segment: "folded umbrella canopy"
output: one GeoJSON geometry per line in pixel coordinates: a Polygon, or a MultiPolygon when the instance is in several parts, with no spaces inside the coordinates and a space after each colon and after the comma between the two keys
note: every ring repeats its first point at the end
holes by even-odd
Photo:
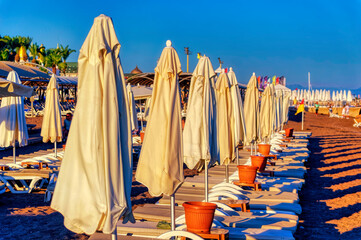
{"type": "Polygon", "coordinates": [[[270,85],[268,85],[265,89],[262,94],[261,100],[260,121],[260,132],[263,142],[265,138],[270,139],[272,132],[272,125],[273,121],[272,116],[272,112],[273,98],[270,85]]]}
{"type": "Polygon", "coordinates": [[[150,109],[150,114],[148,119],[147,126],[136,172],[136,180],[147,186],[149,191],[152,196],[158,196],[164,194],[172,197],[172,231],[175,227],[174,210],[174,193],[178,187],[184,180],[183,165],[183,152],[182,137],[181,114],[179,79],[181,71],[181,66],[177,52],[171,46],[171,42],[167,40],[167,47],[164,48],[155,70],[154,84],[150,109]]]}
{"type": "Polygon", "coordinates": [[[229,178],[228,165],[235,157],[235,142],[233,137],[232,132],[234,132],[234,121],[232,111],[232,102],[229,81],[227,74],[222,69],[222,72],[219,76],[216,83],[217,114],[217,132],[218,136],[219,154],[220,164],[226,165],[226,182],[229,183],[229,178]]]}
{"type": "Polygon", "coordinates": [[[249,146],[252,142],[253,143],[259,139],[259,91],[258,91],[256,75],[255,76],[254,72],[248,83],[245,97],[244,106],[245,117],[246,135],[245,144],[249,146]]]}
{"type": "Polygon", "coordinates": [[[77,105],[72,122],[63,161],[55,189],[51,207],[64,215],[64,225],[73,232],[80,233],[92,234],[96,231],[101,231],[108,234],[113,232],[120,217],[124,216],[124,222],[133,219],[130,196],[132,181],[132,146],[130,116],[125,81],[119,57],[120,45],[114,30],[113,21],[105,15],[101,15],[95,19],[92,27],[80,51],[78,62],[79,66],[78,95],[77,105]]]}
{"type": "Polygon", "coordinates": [[[135,103],[134,96],[131,85],[129,83],[127,86],[127,91],[129,107],[130,115],[131,127],[132,131],[138,129],[138,124],[137,113],[135,103]]]}
{"type": "Polygon", "coordinates": [[[43,138],[43,142],[45,143],[49,141],[54,143],[56,151],[56,142],[62,142],[62,131],[61,114],[59,98],[59,93],[57,81],[55,74],[53,74],[49,82],[46,92],[46,97],[44,113],[42,125],[41,134],[40,134],[43,138]]]}
{"type": "Polygon", "coordinates": [[[204,165],[204,161],[211,161],[211,164],[217,160],[217,147],[216,112],[216,102],[214,88],[214,79],[216,75],[208,57],[201,57],[194,71],[191,79],[188,102],[187,117],[183,133],[184,161],[190,169],[201,169],[204,165]]]}
{"type": "MultiPolygon", "coordinates": [[[[24,109],[23,97],[17,96],[19,97],[7,97],[3,98],[1,102],[0,113],[0,147],[6,147],[13,146],[13,150],[14,164],[16,161],[15,144],[17,140],[20,147],[27,145],[28,134],[25,116],[24,109]]],[[[7,77],[7,81],[12,82],[18,85],[22,85],[20,79],[18,75],[15,71],[11,71],[7,77]]],[[[9,85],[15,86],[13,83],[9,85]]]]}
{"type": "Polygon", "coordinates": [[[227,73],[228,79],[229,77],[231,95],[232,107],[232,113],[234,121],[233,120],[234,128],[233,126],[234,131],[232,131],[232,135],[234,140],[234,145],[236,149],[237,160],[238,162],[238,145],[242,143],[244,141],[245,129],[244,113],[242,100],[238,83],[236,76],[232,68],[229,69],[231,70],[227,73]]]}
{"type": "Polygon", "coordinates": [[[14,82],[10,81],[0,78],[0,98],[7,97],[17,97],[21,96],[30,98],[34,93],[33,89],[30,87],[25,86],[21,84],[21,81],[19,84],[14,82]]]}

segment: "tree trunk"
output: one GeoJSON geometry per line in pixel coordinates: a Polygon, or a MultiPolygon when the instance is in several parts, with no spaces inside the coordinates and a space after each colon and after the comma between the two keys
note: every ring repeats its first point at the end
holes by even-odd
{"type": "Polygon", "coordinates": [[[56,75],[56,65],[53,65],[52,68],[53,73],[56,75]]]}

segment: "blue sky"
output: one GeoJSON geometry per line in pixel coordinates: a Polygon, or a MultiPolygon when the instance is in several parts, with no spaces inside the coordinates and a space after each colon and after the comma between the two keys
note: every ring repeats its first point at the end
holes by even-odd
{"type": "Polygon", "coordinates": [[[186,56],[183,49],[188,46],[193,53],[190,57],[190,72],[194,69],[197,62],[196,53],[200,52],[210,57],[214,68],[218,67],[218,57],[222,58],[225,67],[233,67],[239,82],[247,83],[253,71],[258,75],[278,76],[285,75],[289,84],[307,85],[307,71],[311,72],[311,81],[314,88],[320,87],[361,88],[361,1],[352,0],[344,1],[325,0],[281,1],[196,1],[143,1],[139,0],[125,1],[67,1],[20,1],[0,0],[0,35],[19,35],[30,36],[39,44],[43,43],[47,48],[56,47],[57,43],[69,46],[77,51],[67,61],[77,61],[78,52],[90,29],[94,18],[102,13],[112,17],[117,35],[122,47],[120,55],[125,72],[129,72],[137,65],[144,72],[153,70],[167,39],[171,39],[180,57],[183,71],[186,71],[186,56]]]}

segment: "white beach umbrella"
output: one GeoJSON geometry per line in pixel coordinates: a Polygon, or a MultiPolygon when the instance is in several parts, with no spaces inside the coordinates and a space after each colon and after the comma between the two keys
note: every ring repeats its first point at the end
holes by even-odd
{"type": "MultiPolygon", "coordinates": [[[[244,112],[242,99],[236,76],[232,68],[230,68],[230,70],[227,74],[228,78],[229,78],[232,103],[232,110],[234,122],[234,130],[232,133],[234,140],[235,146],[238,150],[238,146],[240,144],[244,141],[245,129],[244,112]]],[[[237,149],[236,152],[237,153],[238,153],[237,149]]]]}
{"type": "Polygon", "coordinates": [[[246,133],[245,144],[248,145],[255,142],[259,140],[259,91],[257,85],[257,81],[255,73],[254,72],[248,83],[245,98],[244,105],[245,119],[246,133]]]}
{"type": "Polygon", "coordinates": [[[179,75],[181,72],[180,60],[176,51],[171,45],[171,41],[167,41],[167,47],[164,48],[155,70],[154,85],[153,89],[151,107],[143,144],[141,151],[136,173],[136,180],[147,186],[149,191],[152,196],[159,196],[162,194],[171,196],[172,230],[175,230],[174,206],[175,202],[174,198],[174,194],[177,188],[184,180],[183,165],[183,142],[181,120],[181,113],[179,79],[179,75]]]}
{"type": "Polygon", "coordinates": [[[135,104],[134,96],[131,85],[129,83],[127,86],[127,92],[129,107],[130,116],[131,126],[132,131],[138,129],[138,123],[137,112],[135,104]]]}
{"type": "Polygon", "coordinates": [[[337,99],[335,91],[332,91],[332,101],[337,101],[337,99]]]}
{"type": "Polygon", "coordinates": [[[283,98],[282,109],[282,128],[288,121],[289,113],[290,97],[291,96],[290,92],[284,92],[283,98]]]}
{"type": "Polygon", "coordinates": [[[183,133],[184,161],[190,169],[201,169],[204,165],[204,161],[217,160],[217,151],[216,116],[216,102],[214,90],[214,83],[215,73],[208,57],[201,57],[193,73],[191,80],[189,92],[187,114],[187,118],[185,124],[183,133]]]}
{"type": "Polygon", "coordinates": [[[235,144],[232,132],[234,132],[234,121],[232,111],[232,104],[229,80],[227,75],[223,70],[217,79],[215,88],[217,103],[217,129],[219,150],[219,154],[220,164],[226,165],[226,180],[228,183],[228,175],[227,168],[229,163],[234,159],[235,155],[235,144]]]}
{"type": "Polygon", "coordinates": [[[46,93],[46,97],[44,113],[42,125],[41,134],[40,134],[43,138],[43,142],[45,143],[49,141],[54,143],[55,149],[55,157],[57,154],[56,142],[62,142],[62,130],[61,113],[61,109],[59,99],[59,92],[57,79],[54,73],[51,78],[47,87],[46,93]]]}
{"type": "Polygon", "coordinates": [[[64,225],[73,232],[91,235],[96,231],[101,231],[107,234],[114,232],[118,220],[123,216],[123,222],[134,221],[130,200],[132,180],[132,142],[130,118],[125,80],[119,57],[120,45],[114,30],[111,18],[104,15],[96,17],[88,35],[80,50],[78,62],[79,68],[77,105],[72,122],[65,152],[51,205],[52,208],[60,212],[64,217],[64,225]]]}
{"type": "Polygon", "coordinates": [[[352,96],[351,90],[348,90],[347,98],[347,102],[350,102],[348,103],[352,102],[353,99],[352,96]]]}
{"type": "MultiPolygon", "coordinates": [[[[16,142],[17,140],[20,148],[27,145],[28,136],[28,132],[26,122],[24,110],[24,98],[19,96],[20,97],[7,97],[3,98],[1,102],[0,113],[0,147],[6,147],[13,146],[13,153],[14,163],[16,163],[16,142]]],[[[12,71],[8,74],[7,81],[13,82],[17,84],[22,84],[18,75],[15,71],[12,71]]]]}
{"type": "Polygon", "coordinates": [[[314,101],[319,101],[320,99],[320,92],[317,88],[315,92],[315,97],[314,101]]]}
{"type": "Polygon", "coordinates": [[[262,94],[261,102],[260,117],[260,132],[263,142],[265,138],[269,139],[272,133],[272,127],[273,122],[272,109],[274,103],[271,88],[269,84],[265,89],[262,94]]]}
{"type": "Polygon", "coordinates": [[[298,101],[301,100],[300,91],[300,89],[298,89],[297,92],[297,99],[298,101]]]}
{"type": "Polygon", "coordinates": [[[191,78],[188,101],[187,116],[183,132],[184,161],[190,169],[200,169],[205,166],[205,198],[208,202],[208,165],[212,165],[217,159],[217,148],[216,107],[216,101],[214,89],[214,83],[215,73],[208,57],[205,56],[200,58],[191,78]]]}
{"type": "Polygon", "coordinates": [[[311,101],[314,101],[315,99],[315,90],[312,90],[311,95],[311,101]]]}
{"type": "Polygon", "coordinates": [[[336,99],[336,101],[339,101],[340,99],[340,95],[337,89],[336,91],[336,95],[335,93],[336,99]]]}

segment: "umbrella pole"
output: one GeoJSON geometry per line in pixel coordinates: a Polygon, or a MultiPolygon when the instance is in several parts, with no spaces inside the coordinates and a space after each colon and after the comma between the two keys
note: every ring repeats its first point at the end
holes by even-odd
{"type": "Polygon", "coordinates": [[[225,170],[226,176],[226,183],[229,183],[229,168],[227,163],[226,166],[225,170]]]}
{"type": "Polygon", "coordinates": [[[116,227],[112,234],[112,240],[117,240],[117,227],[116,227]]]}
{"type": "Polygon", "coordinates": [[[55,140],[54,144],[55,152],[55,157],[57,157],[57,142],[55,140]]]}
{"type": "Polygon", "coordinates": [[[16,163],[16,144],[14,141],[13,152],[13,161],[15,165],[16,163]]]}
{"type": "Polygon", "coordinates": [[[170,196],[171,198],[171,230],[174,231],[175,231],[175,197],[174,193],[170,196]]]}
{"type": "Polygon", "coordinates": [[[239,147],[238,149],[239,145],[239,143],[236,147],[236,155],[237,161],[237,165],[239,165],[239,147]]]}
{"type": "Polygon", "coordinates": [[[304,128],[304,111],[302,111],[302,131],[304,128]]]}
{"type": "Polygon", "coordinates": [[[208,202],[208,164],[206,158],[205,161],[205,201],[208,202]]]}
{"type": "Polygon", "coordinates": [[[142,108],[141,100],[139,100],[139,104],[141,116],[141,131],[143,131],[143,113],[144,115],[142,108]]]}

